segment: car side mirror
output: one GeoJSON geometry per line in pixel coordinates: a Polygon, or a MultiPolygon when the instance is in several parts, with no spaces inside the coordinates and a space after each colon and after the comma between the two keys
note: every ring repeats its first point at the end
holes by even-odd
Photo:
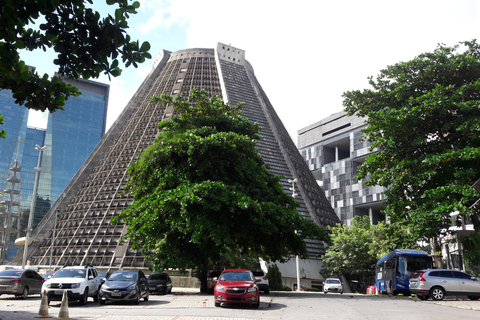
{"type": "Polygon", "coordinates": [[[211,280],[216,281],[218,281],[218,279],[219,278],[215,277],[211,280]]]}
{"type": "Polygon", "coordinates": [[[95,278],[93,275],[89,275],[88,278],[88,280],[91,280],[95,278]]]}

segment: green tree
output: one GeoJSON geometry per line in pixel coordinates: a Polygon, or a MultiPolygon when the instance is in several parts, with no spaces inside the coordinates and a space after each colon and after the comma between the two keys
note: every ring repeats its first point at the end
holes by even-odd
{"type": "Polygon", "coordinates": [[[345,110],[351,115],[366,117],[367,127],[364,131],[366,139],[372,142],[372,148],[375,152],[367,158],[360,168],[357,178],[367,178],[366,184],[387,187],[386,195],[388,207],[385,211],[393,222],[403,222],[410,225],[410,231],[416,235],[431,238],[448,229],[451,224],[450,213],[457,211],[462,215],[471,217],[476,230],[480,230],[479,209],[474,210],[468,209],[478,197],[471,186],[480,176],[480,52],[478,43],[474,40],[463,42],[451,48],[441,44],[431,53],[424,53],[410,61],[398,63],[381,71],[376,80],[371,77],[369,82],[373,89],[347,92],[343,94],[345,110]]]}
{"type": "Polygon", "coordinates": [[[145,150],[140,159],[129,167],[130,179],[125,190],[134,196],[134,203],[121,213],[115,221],[124,221],[128,226],[126,237],[131,239],[134,247],[141,247],[144,254],[154,262],[156,268],[196,268],[201,271],[201,290],[206,292],[206,274],[209,263],[225,260],[237,265],[236,256],[260,257],[268,261],[285,261],[293,253],[306,258],[305,237],[326,238],[326,232],[300,216],[296,210],[298,203],[284,191],[279,182],[281,178],[270,173],[256,148],[260,127],[242,116],[242,105],[230,106],[221,101],[217,96],[207,99],[206,92],[193,90],[189,101],[179,97],[174,100],[168,94],[152,98],[153,102],[174,107],[179,116],[159,124],[160,134],[153,144],[145,150]],[[294,230],[302,230],[298,236],[294,230]]]}
{"type": "Polygon", "coordinates": [[[151,47],[147,41],[140,45],[138,41],[132,41],[126,31],[128,27],[127,20],[130,14],[135,14],[140,3],[127,0],[106,0],[107,5],[116,5],[113,16],[109,14],[106,18],[101,18],[100,14],[92,9],[93,0],[2,0],[0,7],[0,89],[10,89],[17,103],[31,109],[53,112],[63,107],[66,99],[71,96],[79,96],[78,89],[63,82],[60,75],[72,79],[96,77],[103,73],[113,77],[122,74],[118,63],[124,63],[126,67],[140,63],[151,57],[148,51],[151,47]],[[50,77],[46,74],[41,76],[32,71],[20,58],[20,50],[34,51],[52,49],[58,54],[54,62],[58,67],[58,76],[50,77]]]}
{"type": "Polygon", "coordinates": [[[338,224],[334,227],[330,227],[331,233],[331,244],[328,248],[323,258],[324,265],[321,271],[323,276],[342,274],[350,278],[358,279],[366,283],[371,283],[375,272],[374,266],[380,258],[395,249],[402,248],[414,249],[418,248],[416,241],[416,237],[408,233],[406,227],[396,224],[381,222],[376,225],[372,225],[368,216],[357,216],[352,219],[352,225],[338,224]]]}

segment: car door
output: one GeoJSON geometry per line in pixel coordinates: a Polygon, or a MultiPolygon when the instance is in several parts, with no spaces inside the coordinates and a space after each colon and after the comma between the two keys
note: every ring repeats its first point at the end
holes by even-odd
{"type": "Polygon", "coordinates": [[[42,276],[40,275],[36,272],[31,272],[31,280],[30,278],[32,285],[30,291],[30,293],[41,293],[41,289],[44,281],[42,276]]]}
{"type": "Polygon", "coordinates": [[[463,294],[467,294],[472,293],[479,294],[480,292],[480,281],[474,277],[474,281],[471,276],[465,273],[458,271],[452,271],[454,275],[458,280],[459,286],[458,292],[463,294]]]}
{"type": "Polygon", "coordinates": [[[88,269],[87,281],[90,295],[94,295],[98,293],[99,283],[99,279],[98,275],[94,269],[88,269]]]}
{"type": "Polygon", "coordinates": [[[433,281],[432,280],[432,285],[439,285],[443,287],[447,293],[447,294],[451,294],[458,291],[459,289],[459,284],[458,279],[455,278],[451,270],[434,270],[436,271],[431,271],[429,275],[433,281]]]}

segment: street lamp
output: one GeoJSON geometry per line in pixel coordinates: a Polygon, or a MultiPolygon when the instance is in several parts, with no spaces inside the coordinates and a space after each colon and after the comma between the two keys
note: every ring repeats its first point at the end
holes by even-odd
{"type": "Polygon", "coordinates": [[[25,269],[25,265],[26,261],[29,242],[29,239],[31,230],[35,204],[36,200],[37,186],[39,173],[41,172],[40,164],[42,152],[46,150],[47,146],[40,147],[39,145],[35,145],[35,149],[39,151],[39,153],[37,167],[34,168],[35,173],[36,172],[33,192],[30,211],[29,216],[27,230],[25,240],[23,256],[22,265],[22,269],[25,269]]]}
{"type": "MultiPolygon", "coordinates": [[[[299,262],[299,258],[297,254],[296,257],[296,267],[297,285],[297,291],[300,291],[300,281],[299,262]]],[[[292,183],[292,187],[289,189],[292,190],[292,197],[296,198],[294,197],[298,194],[295,193],[295,184],[297,181],[296,177],[294,180],[288,179],[289,184],[290,183],[292,183]]],[[[297,234],[297,230],[295,230],[295,234],[297,234]]]]}

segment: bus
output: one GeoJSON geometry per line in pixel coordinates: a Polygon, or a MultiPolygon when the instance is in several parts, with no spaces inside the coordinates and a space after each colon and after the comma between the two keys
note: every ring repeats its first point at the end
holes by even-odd
{"type": "Polygon", "coordinates": [[[391,252],[380,259],[376,264],[375,283],[377,292],[383,294],[391,294],[395,295],[400,293],[405,295],[409,295],[409,277],[414,271],[424,269],[431,269],[433,265],[432,257],[424,251],[409,249],[396,249],[391,252]]]}

